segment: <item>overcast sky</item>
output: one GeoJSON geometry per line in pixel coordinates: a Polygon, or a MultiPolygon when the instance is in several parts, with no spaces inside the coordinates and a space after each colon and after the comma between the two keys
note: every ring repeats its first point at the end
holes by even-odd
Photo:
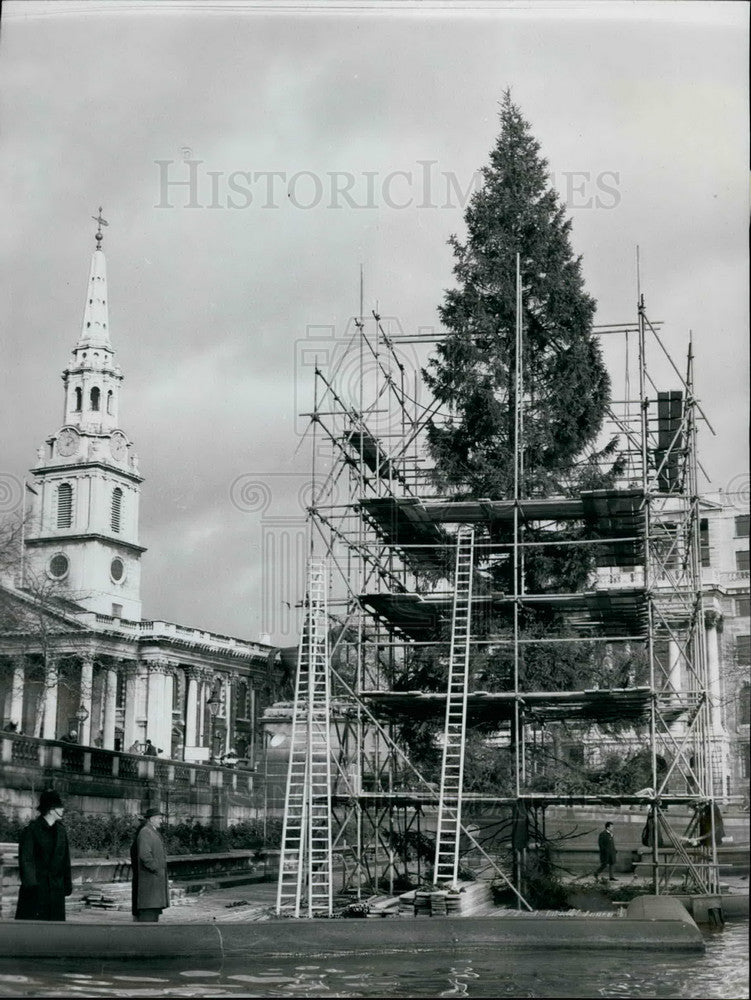
{"type": "Polygon", "coordinates": [[[449,234],[463,234],[463,196],[496,140],[499,100],[507,85],[534,130],[573,220],[573,242],[601,323],[632,321],[636,310],[635,247],[640,246],[642,284],[650,317],[664,321],[663,338],[681,362],[693,330],[697,390],[717,437],[701,428],[700,457],[711,479],[703,488],[748,488],[747,5],[738,3],[539,4],[525,11],[478,3],[458,10],[434,4],[389,6],[319,5],[309,14],[298,5],[99,3],[11,3],[5,1],[0,39],[2,252],[2,503],[35,460],[35,450],[62,422],[62,370],[79,335],[98,205],[105,207],[111,339],[125,376],[119,419],[141,458],[144,615],[252,638],[271,628],[279,641],[292,642],[285,620],[264,621],[262,538],[271,518],[300,516],[295,504],[310,462],[295,413],[312,403],[312,380],[300,369],[301,343],[329,327],[341,338],[358,307],[360,264],[364,267],[366,311],[375,306],[407,331],[438,325],[436,308],[452,279],[449,234]],[[232,501],[232,485],[253,480],[269,487],[265,511],[232,501]]]}

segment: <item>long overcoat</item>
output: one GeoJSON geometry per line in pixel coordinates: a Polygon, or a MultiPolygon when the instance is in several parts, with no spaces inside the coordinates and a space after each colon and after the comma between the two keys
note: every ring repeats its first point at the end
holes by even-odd
{"type": "Polygon", "coordinates": [[[15,919],[65,921],[65,897],[72,893],[72,883],[70,854],[66,830],[60,822],[50,825],[41,816],[29,823],[22,833],[19,842],[19,860],[20,886],[15,919]]]}
{"type": "Polygon", "coordinates": [[[611,864],[615,863],[617,854],[614,839],[611,833],[603,829],[598,836],[598,844],[601,864],[611,864]]]}
{"type": "Polygon", "coordinates": [[[130,849],[132,872],[132,912],[143,909],[163,909],[169,907],[169,898],[166,855],[161,837],[150,824],[145,823],[138,831],[130,849]]]}

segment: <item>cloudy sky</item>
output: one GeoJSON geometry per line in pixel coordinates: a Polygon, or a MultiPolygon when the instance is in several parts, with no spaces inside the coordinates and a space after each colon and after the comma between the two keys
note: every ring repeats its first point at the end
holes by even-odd
{"type": "Polygon", "coordinates": [[[145,474],[141,513],[144,615],[253,638],[270,629],[284,642],[289,623],[264,620],[262,539],[275,517],[295,521],[310,459],[296,414],[313,402],[305,344],[344,336],[359,303],[359,270],[363,265],[365,311],[377,306],[396,331],[436,327],[436,307],[452,279],[448,236],[463,233],[462,202],[498,133],[498,103],[507,85],[533,128],[573,220],[573,241],[602,324],[634,320],[636,299],[635,250],[640,247],[642,284],[650,316],[663,321],[663,339],[680,360],[693,330],[699,396],[717,436],[702,427],[699,453],[713,489],[748,487],[747,146],[747,7],[738,3],[538,4],[523,10],[498,4],[448,5],[260,4],[5,2],[0,38],[2,253],[1,474],[12,486],[34,462],[36,448],[62,421],[61,371],[79,334],[97,206],[104,205],[112,342],[126,377],[119,414],[145,474]],[[237,483],[266,483],[266,509],[238,501],[237,483]]]}

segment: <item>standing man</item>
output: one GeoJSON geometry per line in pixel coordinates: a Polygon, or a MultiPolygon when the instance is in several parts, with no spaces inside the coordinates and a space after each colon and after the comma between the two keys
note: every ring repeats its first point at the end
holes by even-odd
{"type": "Polygon", "coordinates": [[[29,823],[22,833],[19,842],[19,860],[20,886],[15,919],[58,921],[65,921],[65,897],[72,893],[71,862],[66,830],[60,821],[64,810],[63,802],[57,792],[51,789],[42,791],[37,809],[40,815],[29,823]]]}
{"type": "Polygon", "coordinates": [[[607,867],[610,881],[617,881],[613,873],[613,867],[616,861],[616,857],[617,853],[612,832],[613,823],[608,820],[599,835],[598,840],[598,844],[600,859],[600,866],[595,873],[595,878],[598,878],[607,867]]]}
{"type": "Polygon", "coordinates": [[[169,906],[169,897],[166,856],[162,839],[158,831],[163,819],[163,814],[160,808],[150,808],[146,811],[144,821],[138,830],[130,849],[132,872],[132,911],[135,922],[158,922],[161,911],[169,906]]]}

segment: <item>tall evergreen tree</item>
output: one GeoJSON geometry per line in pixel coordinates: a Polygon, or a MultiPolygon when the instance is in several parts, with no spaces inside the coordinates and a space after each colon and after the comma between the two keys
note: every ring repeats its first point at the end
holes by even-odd
{"type": "MultiPolygon", "coordinates": [[[[467,233],[464,242],[452,236],[457,286],[446,292],[439,312],[447,334],[423,375],[449,417],[430,426],[428,442],[435,463],[434,476],[438,489],[454,498],[509,499],[514,495],[517,253],[520,266],[523,333],[523,436],[524,474],[520,487],[522,498],[562,495],[611,486],[620,469],[615,439],[598,451],[597,443],[609,399],[610,383],[592,327],[596,304],[584,289],[580,259],[574,255],[570,241],[571,223],[549,179],[547,164],[528,125],[506,90],[500,110],[501,132],[483,173],[484,187],[473,195],[465,214],[467,233]]],[[[553,605],[520,610],[521,637],[530,641],[523,647],[519,667],[521,689],[549,690],[609,685],[608,667],[599,644],[575,641],[577,633],[553,605]],[[534,643],[553,634],[568,641],[556,646],[534,643]]],[[[524,587],[528,594],[576,592],[587,585],[593,566],[592,547],[570,545],[527,548],[524,560],[524,587]]],[[[473,634],[500,640],[491,654],[478,647],[473,654],[473,679],[482,690],[507,690],[513,682],[512,603],[500,603],[473,619],[473,634]]],[[[515,783],[503,780],[503,751],[493,772],[483,765],[489,723],[468,734],[468,760],[464,783],[479,790],[509,793],[515,783]]],[[[444,690],[445,666],[435,647],[407,659],[403,687],[444,690]]],[[[585,524],[576,522],[556,529],[526,526],[524,541],[574,541],[588,538],[585,524]]],[[[441,724],[437,719],[417,732],[405,726],[401,735],[420,764],[436,766],[426,749],[441,724]]],[[[505,556],[494,557],[487,586],[495,592],[514,593],[513,561],[504,547],[505,556]]],[[[487,528],[492,540],[506,546],[513,538],[509,524],[491,521],[487,528]]]]}
{"type": "Polygon", "coordinates": [[[512,496],[514,476],[514,386],[516,306],[516,255],[520,254],[524,339],[524,493],[528,496],[565,492],[592,475],[592,466],[583,454],[593,447],[602,424],[609,393],[609,381],[592,328],[595,302],[584,290],[580,261],[570,246],[571,223],[549,182],[546,160],[541,157],[539,145],[507,89],[500,112],[501,131],[487,167],[483,168],[484,186],[473,195],[465,215],[468,233],[464,243],[451,237],[458,287],[446,292],[440,315],[448,334],[424,374],[435,397],[450,407],[452,415],[447,424],[431,426],[429,442],[435,462],[438,487],[462,496],[496,499],[512,496]]]}

